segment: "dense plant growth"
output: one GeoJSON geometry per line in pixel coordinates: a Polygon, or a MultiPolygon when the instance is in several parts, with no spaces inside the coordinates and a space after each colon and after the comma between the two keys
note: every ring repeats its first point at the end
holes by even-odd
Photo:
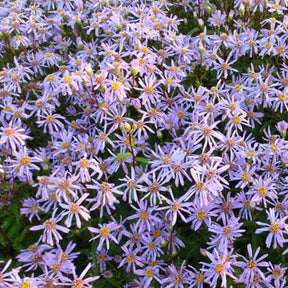
{"type": "Polygon", "coordinates": [[[287,138],[288,118],[288,33],[287,0],[166,1],[124,0],[5,0],[0,3],[0,258],[0,288],[105,287],[191,287],[286,287],[288,225],[288,142],[287,138]]]}

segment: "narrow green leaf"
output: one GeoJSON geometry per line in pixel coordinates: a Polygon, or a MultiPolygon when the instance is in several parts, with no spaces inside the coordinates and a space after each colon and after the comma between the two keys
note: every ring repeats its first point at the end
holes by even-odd
{"type": "Polygon", "coordinates": [[[113,158],[113,162],[123,159],[124,159],[132,155],[131,152],[127,152],[119,155],[114,159],[113,158]]]}
{"type": "Polygon", "coordinates": [[[149,161],[149,159],[147,158],[141,157],[137,157],[134,159],[138,162],[145,163],[146,165],[149,161]]]}
{"type": "Polygon", "coordinates": [[[194,28],[186,34],[191,35],[192,35],[197,32],[199,31],[199,27],[196,27],[194,28]]]}

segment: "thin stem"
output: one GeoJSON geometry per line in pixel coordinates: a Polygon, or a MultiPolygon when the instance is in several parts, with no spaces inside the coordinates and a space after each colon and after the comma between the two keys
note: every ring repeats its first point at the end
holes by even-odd
{"type": "Polygon", "coordinates": [[[132,155],[133,167],[135,171],[136,168],[136,164],[135,155],[132,143],[132,137],[130,132],[128,132],[128,137],[130,148],[130,150],[132,155]]]}

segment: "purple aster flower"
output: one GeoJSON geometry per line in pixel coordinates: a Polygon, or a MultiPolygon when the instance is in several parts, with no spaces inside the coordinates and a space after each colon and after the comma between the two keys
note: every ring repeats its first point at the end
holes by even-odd
{"type": "Polygon", "coordinates": [[[40,238],[43,242],[50,244],[52,246],[54,245],[54,241],[53,239],[54,237],[56,242],[59,242],[62,238],[61,234],[58,232],[60,231],[64,233],[68,233],[70,230],[67,228],[63,226],[57,224],[57,222],[61,221],[62,217],[59,214],[56,218],[55,216],[57,209],[53,212],[51,219],[45,221],[43,224],[34,226],[30,228],[31,231],[44,230],[40,238]]]}
{"type": "Polygon", "coordinates": [[[248,259],[241,255],[238,255],[245,261],[237,261],[235,262],[235,266],[237,266],[243,269],[239,279],[236,281],[242,283],[249,285],[254,282],[254,277],[256,276],[263,280],[267,280],[264,274],[261,270],[262,267],[268,267],[269,263],[265,261],[262,261],[269,255],[267,254],[260,256],[257,260],[257,256],[258,256],[260,251],[260,247],[257,248],[255,253],[253,256],[252,248],[251,244],[248,244],[247,248],[248,252],[248,259]]]}
{"type": "Polygon", "coordinates": [[[211,262],[210,263],[200,262],[203,266],[200,271],[204,272],[205,278],[205,282],[209,283],[211,288],[212,287],[217,287],[217,282],[219,277],[221,277],[222,281],[221,282],[221,287],[227,287],[227,276],[231,277],[233,279],[237,279],[234,275],[234,270],[232,266],[231,266],[234,261],[230,254],[227,250],[224,250],[222,254],[218,254],[220,253],[215,249],[214,248],[213,253],[213,254],[209,252],[206,252],[208,257],[209,258],[211,262]]]}
{"type": "Polygon", "coordinates": [[[109,241],[111,240],[115,243],[118,244],[118,240],[115,237],[112,232],[119,228],[120,225],[111,222],[107,224],[99,224],[99,230],[98,228],[88,227],[88,230],[93,233],[96,233],[97,235],[89,240],[90,241],[94,241],[92,240],[100,238],[100,240],[97,247],[97,250],[101,250],[103,246],[103,245],[105,241],[106,247],[109,251],[110,243],[109,241]]]}
{"type": "Polygon", "coordinates": [[[288,216],[282,217],[284,218],[278,219],[275,215],[275,210],[271,208],[270,207],[269,212],[266,211],[268,215],[268,219],[270,223],[266,223],[258,221],[256,223],[261,226],[265,226],[263,228],[259,228],[254,232],[257,234],[268,231],[269,233],[266,239],[266,247],[268,248],[272,247],[271,246],[273,240],[273,246],[274,250],[278,245],[283,248],[283,244],[288,241],[284,239],[284,235],[288,233],[287,229],[287,225],[285,222],[288,217],[288,216]]]}

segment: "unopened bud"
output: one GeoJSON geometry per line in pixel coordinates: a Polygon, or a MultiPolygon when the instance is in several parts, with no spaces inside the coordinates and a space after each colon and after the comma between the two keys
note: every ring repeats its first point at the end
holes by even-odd
{"type": "Polygon", "coordinates": [[[193,17],[194,19],[198,19],[198,16],[196,11],[193,12],[193,17]]]}
{"type": "Polygon", "coordinates": [[[245,14],[245,7],[243,3],[241,3],[239,7],[240,14],[243,15],[245,14]]]}
{"type": "Polygon", "coordinates": [[[228,18],[230,21],[234,18],[234,15],[235,13],[232,9],[229,13],[228,18]]]}
{"type": "Polygon", "coordinates": [[[287,28],[288,26],[288,15],[285,15],[283,19],[283,23],[287,28]]]}
{"type": "Polygon", "coordinates": [[[203,19],[199,18],[198,21],[199,26],[202,28],[204,27],[204,23],[203,19]]]}
{"type": "Polygon", "coordinates": [[[171,254],[172,258],[173,257],[177,256],[177,251],[175,250],[173,250],[171,254]]]}
{"type": "Polygon", "coordinates": [[[134,77],[139,73],[139,69],[135,68],[131,68],[131,73],[134,77]]]}
{"type": "Polygon", "coordinates": [[[205,48],[204,48],[202,43],[200,41],[198,48],[198,50],[201,55],[205,52],[205,48]]]}
{"type": "Polygon", "coordinates": [[[158,139],[162,139],[163,136],[161,131],[157,131],[157,134],[156,132],[158,139]]]}
{"type": "Polygon", "coordinates": [[[123,127],[125,131],[130,132],[131,130],[131,125],[129,123],[125,122],[126,123],[122,124],[122,128],[123,127]]]}
{"type": "Polygon", "coordinates": [[[118,76],[120,75],[121,71],[119,68],[116,68],[115,71],[115,75],[118,76]]]}
{"type": "Polygon", "coordinates": [[[165,240],[161,240],[161,245],[164,249],[167,245],[167,241],[165,240]]]}
{"type": "Polygon", "coordinates": [[[117,23],[116,28],[121,31],[122,29],[122,25],[120,24],[118,24],[117,23]]]}

